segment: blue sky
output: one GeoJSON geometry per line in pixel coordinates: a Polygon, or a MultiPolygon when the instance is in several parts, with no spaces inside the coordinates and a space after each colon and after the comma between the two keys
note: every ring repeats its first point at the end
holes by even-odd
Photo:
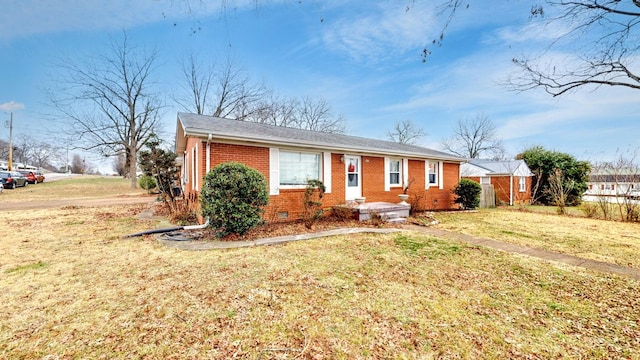
{"type": "MultiPolygon", "coordinates": [[[[210,3],[193,0],[114,0],[0,1],[0,120],[9,119],[9,110],[14,112],[14,135],[27,134],[43,139],[59,138],[45,114],[51,111],[44,89],[55,88],[59,63],[68,59],[80,60],[97,53],[104,53],[112,40],[118,41],[125,29],[130,40],[140,48],[159,51],[157,86],[168,102],[161,122],[168,141],[172,141],[178,107],[171,102],[171,93],[184,84],[179,59],[194,51],[202,58],[223,59],[229,55],[257,81],[261,81],[283,96],[325,98],[334,112],[346,118],[347,134],[383,139],[394,122],[409,119],[421,126],[428,134],[419,144],[437,149],[442,139],[451,136],[457,119],[484,114],[495,122],[508,154],[513,155],[534,144],[569,153],[583,160],[611,160],[617,151],[640,146],[638,120],[640,109],[637,90],[617,88],[589,88],[554,99],[539,89],[517,94],[500,85],[514,70],[510,59],[523,54],[537,54],[561,29],[536,27],[528,21],[529,2],[523,1],[486,0],[481,7],[461,11],[450,26],[442,47],[432,47],[433,54],[422,64],[420,54],[423,46],[438,34],[443,21],[430,1],[330,1],[260,0],[227,0],[227,10],[221,12],[221,2],[210,3]]],[[[565,56],[560,48],[548,53],[548,57],[561,58],[565,56]]],[[[8,129],[0,126],[0,139],[8,140],[8,129]]]]}

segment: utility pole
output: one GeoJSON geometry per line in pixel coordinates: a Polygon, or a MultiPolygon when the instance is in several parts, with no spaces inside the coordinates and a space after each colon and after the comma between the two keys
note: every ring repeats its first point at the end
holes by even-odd
{"type": "Polygon", "coordinates": [[[11,111],[10,116],[10,120],[7,122],[5,122],[5,127],[6,125],[9,129],[9,147],[8,166],[8,170],[12,172],[13,163],[12,165],[13,159],[13,155],[12,134],[12,130],[13,114],[11,111]]]}

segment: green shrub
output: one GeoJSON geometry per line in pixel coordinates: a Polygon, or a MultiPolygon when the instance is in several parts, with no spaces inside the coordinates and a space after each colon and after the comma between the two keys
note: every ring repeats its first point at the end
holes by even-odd
{"type": "Polygon", "coordinates": [[[211,227],[220,231],[219,236],[225,236],[231,234],[243,234],[261,223],[264,206],[268,204],[269,198],[266,179],[261,173],[240,163],[234,162],[219,164],[206,175],[203,188],[200,195],[202,214],[209,219],[211,227]]]}
{"type": "Polygon", "coordinates": [[[480,195],[482,190],[481,185],[476,182],[468,179],[461,179],[452,192],[458,197],[453,202],[460,204],[463,209],[474,209],[478,207],[480,203],[480,195]]]}
{"type": "Polygon", "coordinates": [[[157,185],[157,183],[154,177],[146,175],[141,177],[138,180],[138,184],[142,189],[147,190],[148,193],[150,193],[151,189],[155,188],[157,185]]]}

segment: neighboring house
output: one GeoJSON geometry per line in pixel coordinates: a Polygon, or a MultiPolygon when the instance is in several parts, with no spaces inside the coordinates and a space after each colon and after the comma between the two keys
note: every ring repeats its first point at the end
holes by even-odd
{"type": "Polygon", "coordinates": [[[319,179],[326,185],[326,193],[322,200],[325,207],[344,204],[357,198],[366,197],[366,202],[383,202],[398,203],[404,185],[409,184],[410,203],[425,209],[445,209],[456,208],[452,191],[459,180],[459,166],[463,159],[453,155],[421,147],[359,137],[310,131],[228,119],[184,113],[177,113],[176,151],[179,156],[178,163],[181,168],[181,181],[185,194],[201,191],[205,174],[217,165],[229,161],[240,162],[261,172],[268,181],[270,200],[265,216],[269,220],[297,219],[301,212],[304,189],[308,179],[319,179]]]}
{"type": "Polygon", "coordinates": [[[626,196],[630,194],[632,190],[636,190],[640,189],[640,170],[636,169],[604,169],[606,170],[592,171],[589,177],[588,188],[584,195],[584,196],[589,197],[593,196],[598,197],[611,197],[626,196]]]}
{"type": "Polygon", "coordinates": [[[489,184],[493,185],[496,196],[496,202],[511,205],[530,202],[533,174],[527,165],[524,160],[512,160],[498,161],[471,159],[462,164],[460,170],[462,178],[467,178],[482,184],[489,184]]]}

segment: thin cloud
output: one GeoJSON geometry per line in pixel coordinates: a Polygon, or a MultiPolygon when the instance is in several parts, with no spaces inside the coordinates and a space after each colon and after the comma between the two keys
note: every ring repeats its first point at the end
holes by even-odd
{"type": "Polygon", "coordinates": [[[3,104],[0,104],[0,110],[7,112],[13,111],[20,110],[24,109],[25,107],[23,103],[16,103],[15,101],[11,101],[3,104]]]}
{"type": "Polygon", "coordinates": [[[538,21],[528,23],[522,26],[513,26],[503,27],[494,31],[488,41],[489,42],[495,41],[514,45],[524,43],[526,43],[530,47],[532,42],[541,42],[547,44],[569,34],[569,27],[559,22],[545,23],[538,21]]]}
{"type": "Polygon", "coordinates": [[[372,6],[367,3],[367,9],[361,11],[349,11],[347,15],[340,18],[331,26],[327,27],[322,39],[326,46],[336,52],[344,53],[352,59],[358,61],[374,61],[381,57],[388,57],[390,53],[403,53],[407,51],[414,51],[424,45],[426,41],[433,32],[437,25],[434,14],[433,9],[421,7],[417,5],[408,9],[395,3],[377,6],[372,6]]]}
{"type": "MultiPolygon", "coordinates": [[[[174,21],[187,18],[201,18],[225,10],[219,3],[161,0],[147,1],[113,0],[109,1],[97,0],[48,0],[45,5],[42,1],[32,0],[22,0],[5,2],[0,17],[0,40],[10,41],[35,35],[76,31],[104,31],[115,30],[162,21],[174,21]]],[[[233,1],[234,9],[249,7],[252,1],[248,0],[233,1]]]]}

